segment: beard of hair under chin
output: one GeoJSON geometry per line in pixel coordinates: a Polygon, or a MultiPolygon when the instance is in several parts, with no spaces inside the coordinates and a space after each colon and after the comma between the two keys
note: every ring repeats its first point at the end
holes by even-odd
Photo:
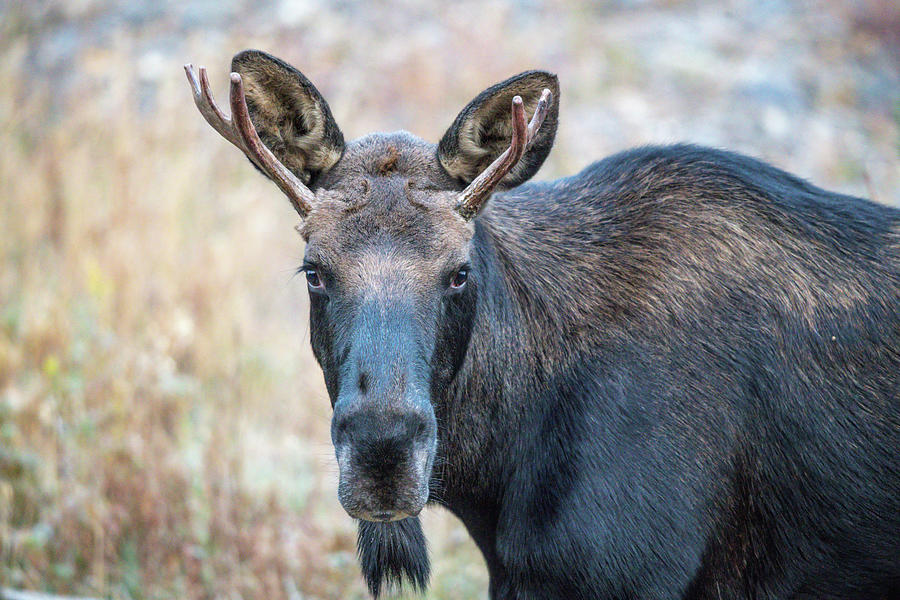
{"type": "Polygon", "coordinates": [[[384,586],[389,587],[393,586],[400,587],[406,582],[419,592],[425,591],[430,574],[430,566],[424,534],[418,517],[411,517],[397,521],[384,523],[380,522],[358,521],[358,554],[363,574],[372,597],[378,598],[384,586]]]}

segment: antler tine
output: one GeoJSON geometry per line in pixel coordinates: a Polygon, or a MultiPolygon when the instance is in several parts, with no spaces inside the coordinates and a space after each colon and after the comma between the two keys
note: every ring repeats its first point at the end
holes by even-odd
{"type": "Polygon", "coordinates": [[[237,147],[274,182],[288,197],[297,212],[304,218],[311,211],[316,196],[264,145],[251,121],[245,97],[241,76],[236,73],[231,73],[230,99],[232,118],[227,117],[217,105],[212,95],[205,67],[199,67],[199,82],[191,64],[185,64],[184,68],[193,92],[195,103],[206,121],[221,135],[237,147]]]}
{"type": "Polygon", "coordinates": [[[548,113],[552,92],[545,88],[531,119],[527,126],[523,100],[518,94],[512,100],[512,135],[510,146],[465,188],[460,194],[456,209],[464,219],[469,220],[477,214],[481,206],[500,182],[518,162],[532,142],[548,113]]]}
{"type": "Polygon", "coordinates": [[[282,163],[275,156],[262,142],[251,120],[244,93],[241,75],[237,73],[231,73],[231,83],[230,100],[232,113],[233,127],[239,135],[245,146],[245,152],[279,187],[286,194],[296,210],[304,217],[311,211],[315,198],[314,194],[282,163]]]}
{"type": "Polygon", "coordinates": [[[530,145],[546,117],[549,111],[550,103],[552,97],[552,93],[549,89],[545,89],[542,94],[528,127],[526,147],[530,145]]]}
{"type": "Polygon", "coordinates": [[[476,215],[481,205],[500,181],[518,161],[524,153],[527,131],[523,99],[519,96],[515,96],[512,100],[512,136],[510,146],[480,174],[460,193],[457,210],[464,219],[468,220],[476,215]]]}
{"type": "Polygon", "coordinates": [[[212,96],[205,66],[199,67],[199,81],[193,69],[193,65],[189,63],[184,65],[185,72],[191,86],[195,103],[204,118],[218,133],[243,150],[232,129],[231,120],[220,110],[212,96]]]}

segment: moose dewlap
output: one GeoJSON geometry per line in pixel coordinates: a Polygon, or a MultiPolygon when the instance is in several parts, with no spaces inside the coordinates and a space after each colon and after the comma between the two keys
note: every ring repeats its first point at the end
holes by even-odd
{"type": "Polygon", "coordinates": [[[430,567],[418,514],[427,503],[442,505],[460,517],[485,556],[492,599],[609,598],[900,598],[900,210],[825,191],[750,157],[687,145],[626,150],[558,181],[527,183],[551,151],[561,102],[557,77],[542,71],[527,71],[486,89],[465,107],[436,146],[406,133],[376,133],[346,143],[325,99],[305,76],[278,58],[251,49],[233,57],[229,116],[212,100],[205,70],[185,66],[197,105],[208,122],[283,190],[300,216],[310,301],[311,342],[333,405],[332,437],[340,473],[339,502],[359,523],[359,553],[367,584],[376,597],[386,582],[426,586],[430,567]]]}

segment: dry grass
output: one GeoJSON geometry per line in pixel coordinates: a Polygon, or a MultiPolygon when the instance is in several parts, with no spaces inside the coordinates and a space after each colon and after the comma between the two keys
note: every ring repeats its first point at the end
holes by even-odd
{"type": "MultiPolygon", "coordinates": [[[[306,339],[306,289],[292,274],[302,253],[291,210],[233,149],[207,129],[191,104],[179,64],[188,58],[211,65],[215,88],[224,94],[225,66],[232,51],[251,46],[267,48],[300,65],[324,91],[349,138],[374,129],[406,128],[434,140],[466,101],[487,84],[527,67],[548,66],[562,73],[564,114],[558,146],[543,176],[570,172],[605,153],[636,143],[677,138],[705,140],[759,154],[828,186],[895,199],[897,122],[888,111],[873,110],[852,89],[826,90],[812,114],[834,117],[812,128],[809,140],[781,139],[777,111],[773,132],[763,128],[755,138],[741,128],[707,140],[709,115],[734,113],[726,103],[699,116],[684,108],[692,96],[728,98],[716,74],[676,67],[670,72],[645,57],[661,17],[686,5],[670,3],[635,13],[604,12],[578,3],[549,3],[525,18],[503,2],[481,9],[474,27],[471,2],[447,7],[441,20],[412,3],[346,14],[320,6],[297,21],[263,27],[248,7],[239,8],[222,30],[201,21],[185,33],[161,16],[135,29],[124,20],[97,25],[98,14],[114,9],[102,2],[5,4],[0,32],[0,424],[0,585],[113,598],[288,598],[295,587],[307,598],[363,598],[365,592],[355,563],[355,526],[338,506],[328,430],[329,406],[306,339]],[[68,27],[97,39],[76,48],[56,72],[40,61],[54,32],[68,27]],[[824,153],[821,139],[841,142],[824,153]]],[[[473,545],[454,521],[433,511],[426,519],[437,573],[429,597],[450,599],[485,596],[486,574],[473,545]]],[[[762,50],[723,40],[713,56],[753,57],[762,50]]],[[[768,112],[744,116],[765,123],[768,112]]]]}
{"type": "MultiPolygon", "coordinates": [[[[286,399],[320,397],[319,382],[300,338],[277,344],[280,323],[266,319],[264,302],[253,302],[254,290],[277,290],[283,302],[296,301],[299,334],[304,299],[283,268],[268,272],[258,266],[272,263],[272,248],[263,248],[269,221],[259,222],[247,197],[252,174],[219,173],[216,156],[185,141],[202,133],[172,117],[150,120],[136,112],[133,83],[125,80],[109,91],[117,110],[100,115],[91,103],[69,107],[56,128],[44,128],[48,99],[14,89],[4,100],[25,99],[2,129],[7,145],[0,166],[3,189],[0,386],[4,391],[2,422],[2,575],[8,585],[128,598],[157,597],[199,598],[237,594],[251,598],[283,597],[285,577],[301,581],[306,591],[330,598],[361,593],[354,576],[352,527],[349,522],[330,523],[314,490],[328,487],[308,445],[297,440],[321,439],[324,411],[290,408],[286,399]],[[276,457],[262,433],[253,438],[256,414],[287,410],[285,433],[297,435],[276,457]],[[286,461],[297,479],[280,489],[272,463],[286,461]]],[[[162,116],[178,113],[171,105],[160,110],[162,116]]],[[[2,81],[16,80],[8,71],[2,81]]]]}

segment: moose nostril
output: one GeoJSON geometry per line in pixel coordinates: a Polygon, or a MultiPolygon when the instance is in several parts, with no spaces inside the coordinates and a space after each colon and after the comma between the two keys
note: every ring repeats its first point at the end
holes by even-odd
{"type": "Polygon", "coordinates": [[[336,447],[347,442],[353,420],[354,420],[352,412],[347,410],[347,408],[344,404],[338,403],[332,418],[332,440],[336,447]]]}
{"type": "Polygon", "coordinates": [[[333,435],[333,441],[336,446],[344,443],[347,438],[349,423],[349,419],[344,418],[340,419],[336,419],[334,424],[333,435]]]}
{"type": "Polygon", "coordinates": [[[418,440],[423,438],[427,436],[428,432],[428,423],[423,419],[417,419],[414,428],[414,439],[418,440]]]}
{"type": "Polygon", "coordinates": [[[361,393],[366,394],[368,390],[368,375],[364,372],[360,372],[358,380],[358,387],[361,393]]]}
{"type": "Polygon", "coordinates": [[[427,439],[431,436],[433,429],[432,423],[427,414],[423,411],[415,411],[409,416],[408,425],[408,431],[413,435],[413,440],[419,442],[427,439]]]}

